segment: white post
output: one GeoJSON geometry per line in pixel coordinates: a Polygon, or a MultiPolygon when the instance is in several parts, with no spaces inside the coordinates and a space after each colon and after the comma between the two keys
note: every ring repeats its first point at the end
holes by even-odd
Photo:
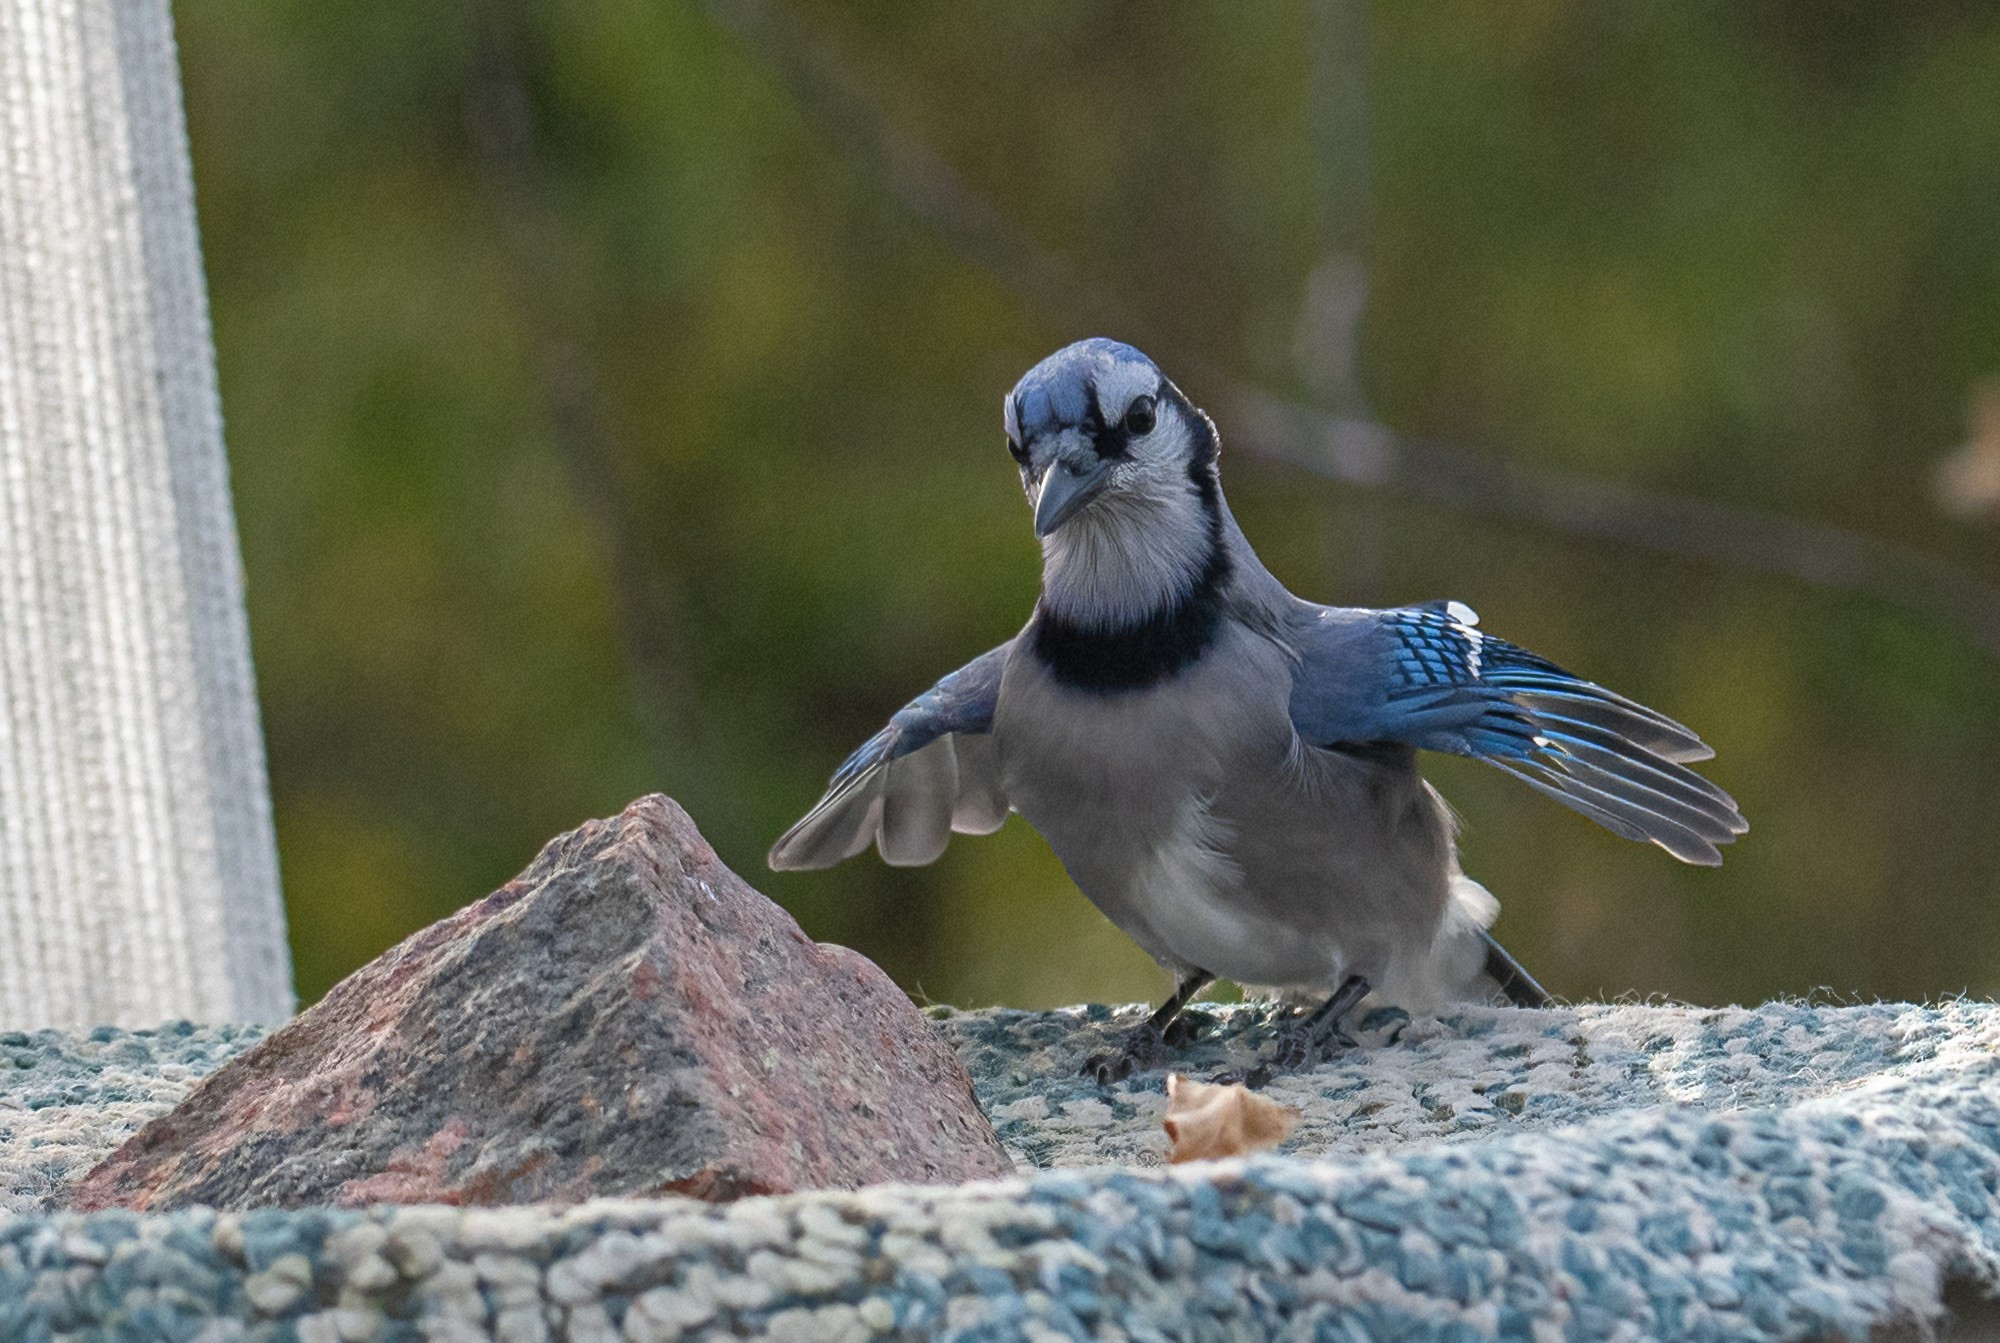
{"type": "Polygon", "coordinates": [[[0,1028],[284,1019],[294,1006],[226,460],[168,0],[0,0],[0,1028]]]}

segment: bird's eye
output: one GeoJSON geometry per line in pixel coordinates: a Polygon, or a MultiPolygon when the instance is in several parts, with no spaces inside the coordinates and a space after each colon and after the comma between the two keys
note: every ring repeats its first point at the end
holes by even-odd
{"type": "Polygon", "coordinates": [[[1007,437],[1007,447],[1010,454],[1018,464],[1024,466],[1028,464],[1029,456],[1024,446],[1011,437],[1007,437]]]}
{"type": "Polygon", "coordinates": [[[1155,427],[1155,403],[1152,397],[1142,395],[1134,401],[1128,409],[1124,418],[1124,427],[1131,435],[1142,436],[1150,432],[1155,427]]]}

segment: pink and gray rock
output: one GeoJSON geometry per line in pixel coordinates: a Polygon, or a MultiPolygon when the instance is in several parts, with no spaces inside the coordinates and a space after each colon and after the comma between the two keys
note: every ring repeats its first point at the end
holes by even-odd
{"type": "Polygon", "coordinates": [[[723,866],[682,809],[657,795],[550,843],[524,874],[487,898],[418,933],[346,979],[298,1019],[215,1073],[91,1172],[73,1194],[77,1208],[409,1203],[489,1204],[672,1192],[709,1199],[890,1181],[944,1183],[1007,1175],[1012,1169],[955,1054],[875,965],[847,948],[812,943],[788,915],[723,866]]]}

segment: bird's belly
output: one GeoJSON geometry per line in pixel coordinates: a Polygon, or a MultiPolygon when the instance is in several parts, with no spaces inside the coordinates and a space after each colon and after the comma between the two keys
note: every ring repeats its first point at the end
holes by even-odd
{"type": "Polygon", "coordinates": [[[1389,863],[1366,799],[1327,798],[1309,787],[1295,760],[1289,717],[1282,704],[1246,703],[1212,687],[1192,686],[1190,693],[1099,697],[1080,705],[1062,688],[1036,683],[1010,705],[1004,692],[996,733],[1009,802],[1044,836],[1080,888],[1102,912],[1156,959],[1180,972],[1199,968],[1232,980],[1262,985],[1329,987],[1387,938],[1428,937],[1436,914],[1405,900],[1409,917],[1380,918],[1384,884],[1372,880],[1389,863]]]}
{"type": "MultiPolygon", "coordinates": [[[[1326,918],[1329,905],[1314,903],[1290,908],[1265,898],[1279,874],[1247,852],[1239,824],[1227,818],[1229,796],[1192,796],[1184,798],[1165,833],[1141,836],[1131,849],[1132,860],[1078,885],[1154,956],[1183,971],[1197,968],[1233,981],[1275,986],[1328,985],[1338,980],[1343,957],[1338,919],[1326,918]]],[[[1313,877],[1324,878],[1325,868],[1302,850],[1286,868],[1318,868],[1313,877]]],[[[1282,884],[1296,890],[1299,872],[1293,870],[1282,884]]]]}
{"type": "Polygon", "coordinates": [[[1233,981],[1263,986],[1332,988],[1348,973],[1369,973],[1415,943],[1427,942],[1436,925],[1436,903],[1415,891],[1431,883],[1393,871],[1378,845],[1316,811],[1287,817],[1286,799],[1261,798],[1262,807],[1247,808],[1227,789],[1162,797],[1149,779],[1134,779],[1135,791],[1150,795],[1144,809],[1065,802],[1021,808],[1050,844],[1086,897],[1151,955],[1178,972],[1200,969],[1233,981]],[[1342,833],[1352,841],[1345,850],[1338,847],[1342,833]]]}

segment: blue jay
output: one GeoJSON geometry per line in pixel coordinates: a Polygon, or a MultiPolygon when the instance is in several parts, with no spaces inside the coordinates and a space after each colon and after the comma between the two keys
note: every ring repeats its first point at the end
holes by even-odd
{"type": "Polygon", "coordinates": [[[1318,606],[1292,595],[1258,560],[1222,496],[1216,426],[1137,348],[1094,338],[1063,348],[1028,371],[1004,402],[1004,425],[1044,554],[1041,594],[1026,628],[911,701],[837,770],[825,795],[769,852],[773,869],[823,869],[874,844],[891,865],[926,865],[941,854],[950,832],[991,833],[1016,811],[1043,835],[1089,900],[1177,978],[1173,996],[1113,1054],[1091,1059],[1084,1070],[1104,1082],[1164,1062],[1180,1010],[1216,977],[1325,999],[1281,1030],[1275,1064],[1304,1067],[1349,1044],[1340,1020],[1367,995],[1414,1012],[1499,992],[1518,1004],[1545,1004],[1545,992],[1487,933],[1498,903],[1458,869],[1454,814],[1417,770],[1420,749],[1479,758],[1623,837],[1656,844],[1682,861],[1709,866],[1747,825],[1727,793],[1684,766],[1714,753],[1685,726],[1480,630],[1475,612],[1455,601],[1383,610],[1318,606]]]}

